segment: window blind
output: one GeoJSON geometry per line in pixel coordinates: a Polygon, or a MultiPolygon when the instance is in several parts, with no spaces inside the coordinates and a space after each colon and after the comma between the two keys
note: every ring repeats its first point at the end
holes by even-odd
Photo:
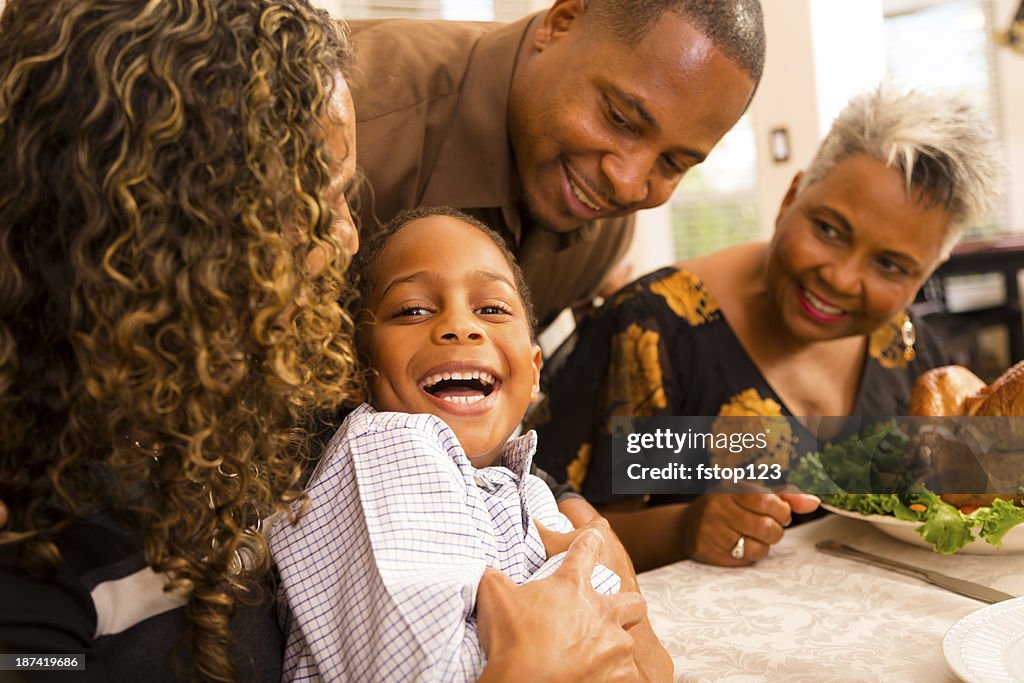
{"type": "MultiPolygon", "coordinates": [[[[898,82],[954,94],[964,99],[988,117],[998,136],[1002,129],[999,113],[999,81],[995,61],[995,44],[991,37],[994,30],[994,8],[991,0],[956,0],[951,2],[888,15],[885,21],[886,56],[889,74],[898,82]]],[[[997,207],[994,213],[966,231],[963,240],[988,238],[1002,231],[1007,224],[1008,207],[1004,200],[997,207]]]]}
{"type": "Polygon", "coordinates": [[[757,203],[757,161],[753,126],[749,115],[745,114],[736,125],[720,142],[705,162],[688,172],[679,185],[670,201],[676,258],[680,259],[691,258],[715,251],[730,245],[753,240],[758,236],[759,225],[757,203]]]}

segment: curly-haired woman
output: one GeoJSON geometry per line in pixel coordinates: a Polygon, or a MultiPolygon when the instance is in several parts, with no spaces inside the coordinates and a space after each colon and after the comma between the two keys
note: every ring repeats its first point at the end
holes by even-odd
{"type": "Polygon", "coordinates": [[[337,180],[351,162],[336,82],[348,55],[344,36],[334,24],[298,3],[208,2],[60,2],[9,2],[2,16],[0,55],[0,369],[0,495],[11,508],[11,530],[27,537],[4,557],[16,556],[25,574],[5,577],[4,624],[20,617],[21,634],[5,633],[7,649],[37,644],[35,629],[49,629],[48,652],[82,652],[82,636],[96,637],[96,656],[87,662],[91,676],[111,680],[145,670],[142,660],[166,661],[182,623],[188,624],[194,657],[181,659],[203,677],[222,679],[271,664],[275,633],[257,628],[266,610],[256,578],[267,569],[268,551],[254,525],[297,495],[308,441],[294,426],[345,397],[354,366],[348,318],[341,304],[351,222],[337,180]],[[231,658],[230,633],[246,632],[248,647],[231,658]],[[51,581],[48,594],[34,589],[28,574],[51,581]],[[61,631],[52,628],[72,615],[84,620],[61,631]],[[129,654],[122,650],[137,638],[149,644],[129,654]],[[147,602],[128,603],[131,590],[143,591],[147,602]],[[96,623],[81,603],[91,597],[96,623]]]}
{"type": "MultiPolygon", "coordinates": [[[[0,282],[0,494],[10,516],[0,543],[0,652],[85,654],[86,674],[97,680],[275,680],[280,676],[282,644],[267,580],[271,558],[258,524],[299,497],[312,437],[305,429],[320,411],[336,408],[352,390],[355,373],[344,271],[358,242],[345,197],[355,173],[354,111],[343,75],[351,53],[342,27],[301,0],[197,0],[114,2],[99,0],[9,0],[0,17],[0,282]]],[[[597,634],[597,647],[577,660],[610,670],[632,659],[623,626],[644,610],[638,595],[610,603],[583,590],[600,540],[584,535],[567,570],[544,585],[517,587],[493,575],[480,586],[481,637],[490,644],[488,678],[503,679],[511,665],[547,667],[559,653],[597,634]],[[550,615],[553,603],[563,621],[536,630],[531,613],[550,615]]]]}

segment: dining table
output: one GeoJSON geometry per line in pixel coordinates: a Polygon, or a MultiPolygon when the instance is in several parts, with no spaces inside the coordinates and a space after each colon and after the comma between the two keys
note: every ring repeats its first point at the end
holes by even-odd
{"type": "Polygon", "coordinates": [[[917,578],[817,550],[815,544],[830,538],[858,549],[995,588],[1014,596],[1024,596],[1024,554],[941,554],[888,536],[866,521],[830,515],[790,528],[765,559],[744,568],[728,568],[683,561],[639,574],[639,585],[647,600],[651,624],[673,659],[676,681],[697,682],[702,681],[808,683],[843,681],[928,683],[960,680],[948,665],[943,653],[943,636],[960,619],[988,604],[942,589],[917,578]]]}

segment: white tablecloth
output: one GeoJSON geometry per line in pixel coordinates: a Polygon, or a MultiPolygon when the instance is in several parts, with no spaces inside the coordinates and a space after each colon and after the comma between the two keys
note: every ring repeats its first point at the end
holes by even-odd
{"type": "Polygon", "coordinates": [[[677,681],[771,681],[816,683],[842,681],[927,683],[958,680],[947,665],[942,653],[942,640],[947,629],[964,616],[987,604],[960,596],[911,577],[817,551],[813,544],[828,537],[871,552],[980,583],[1014,595],[1024,595],[1024,554],[943,556],[890,538],[866,522],[832,515],[791,529],[765,560],[744,569],[714,567],[686,561],[641,574],[638,581],[648,602],[652,625],[674,659],[677,681]]]}

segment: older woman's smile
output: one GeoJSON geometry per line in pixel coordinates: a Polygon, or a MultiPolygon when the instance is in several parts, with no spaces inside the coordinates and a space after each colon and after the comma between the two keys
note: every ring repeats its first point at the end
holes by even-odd
{"type": "Polygon", "coordinates": [[[849,312],[835,306],[823,299],[807,288],[800,287],[797,292],[797,296],[801,305],[807,313],[817,320],[824,323],[832,323],[837,322],[848,316],[849,312]]]}

